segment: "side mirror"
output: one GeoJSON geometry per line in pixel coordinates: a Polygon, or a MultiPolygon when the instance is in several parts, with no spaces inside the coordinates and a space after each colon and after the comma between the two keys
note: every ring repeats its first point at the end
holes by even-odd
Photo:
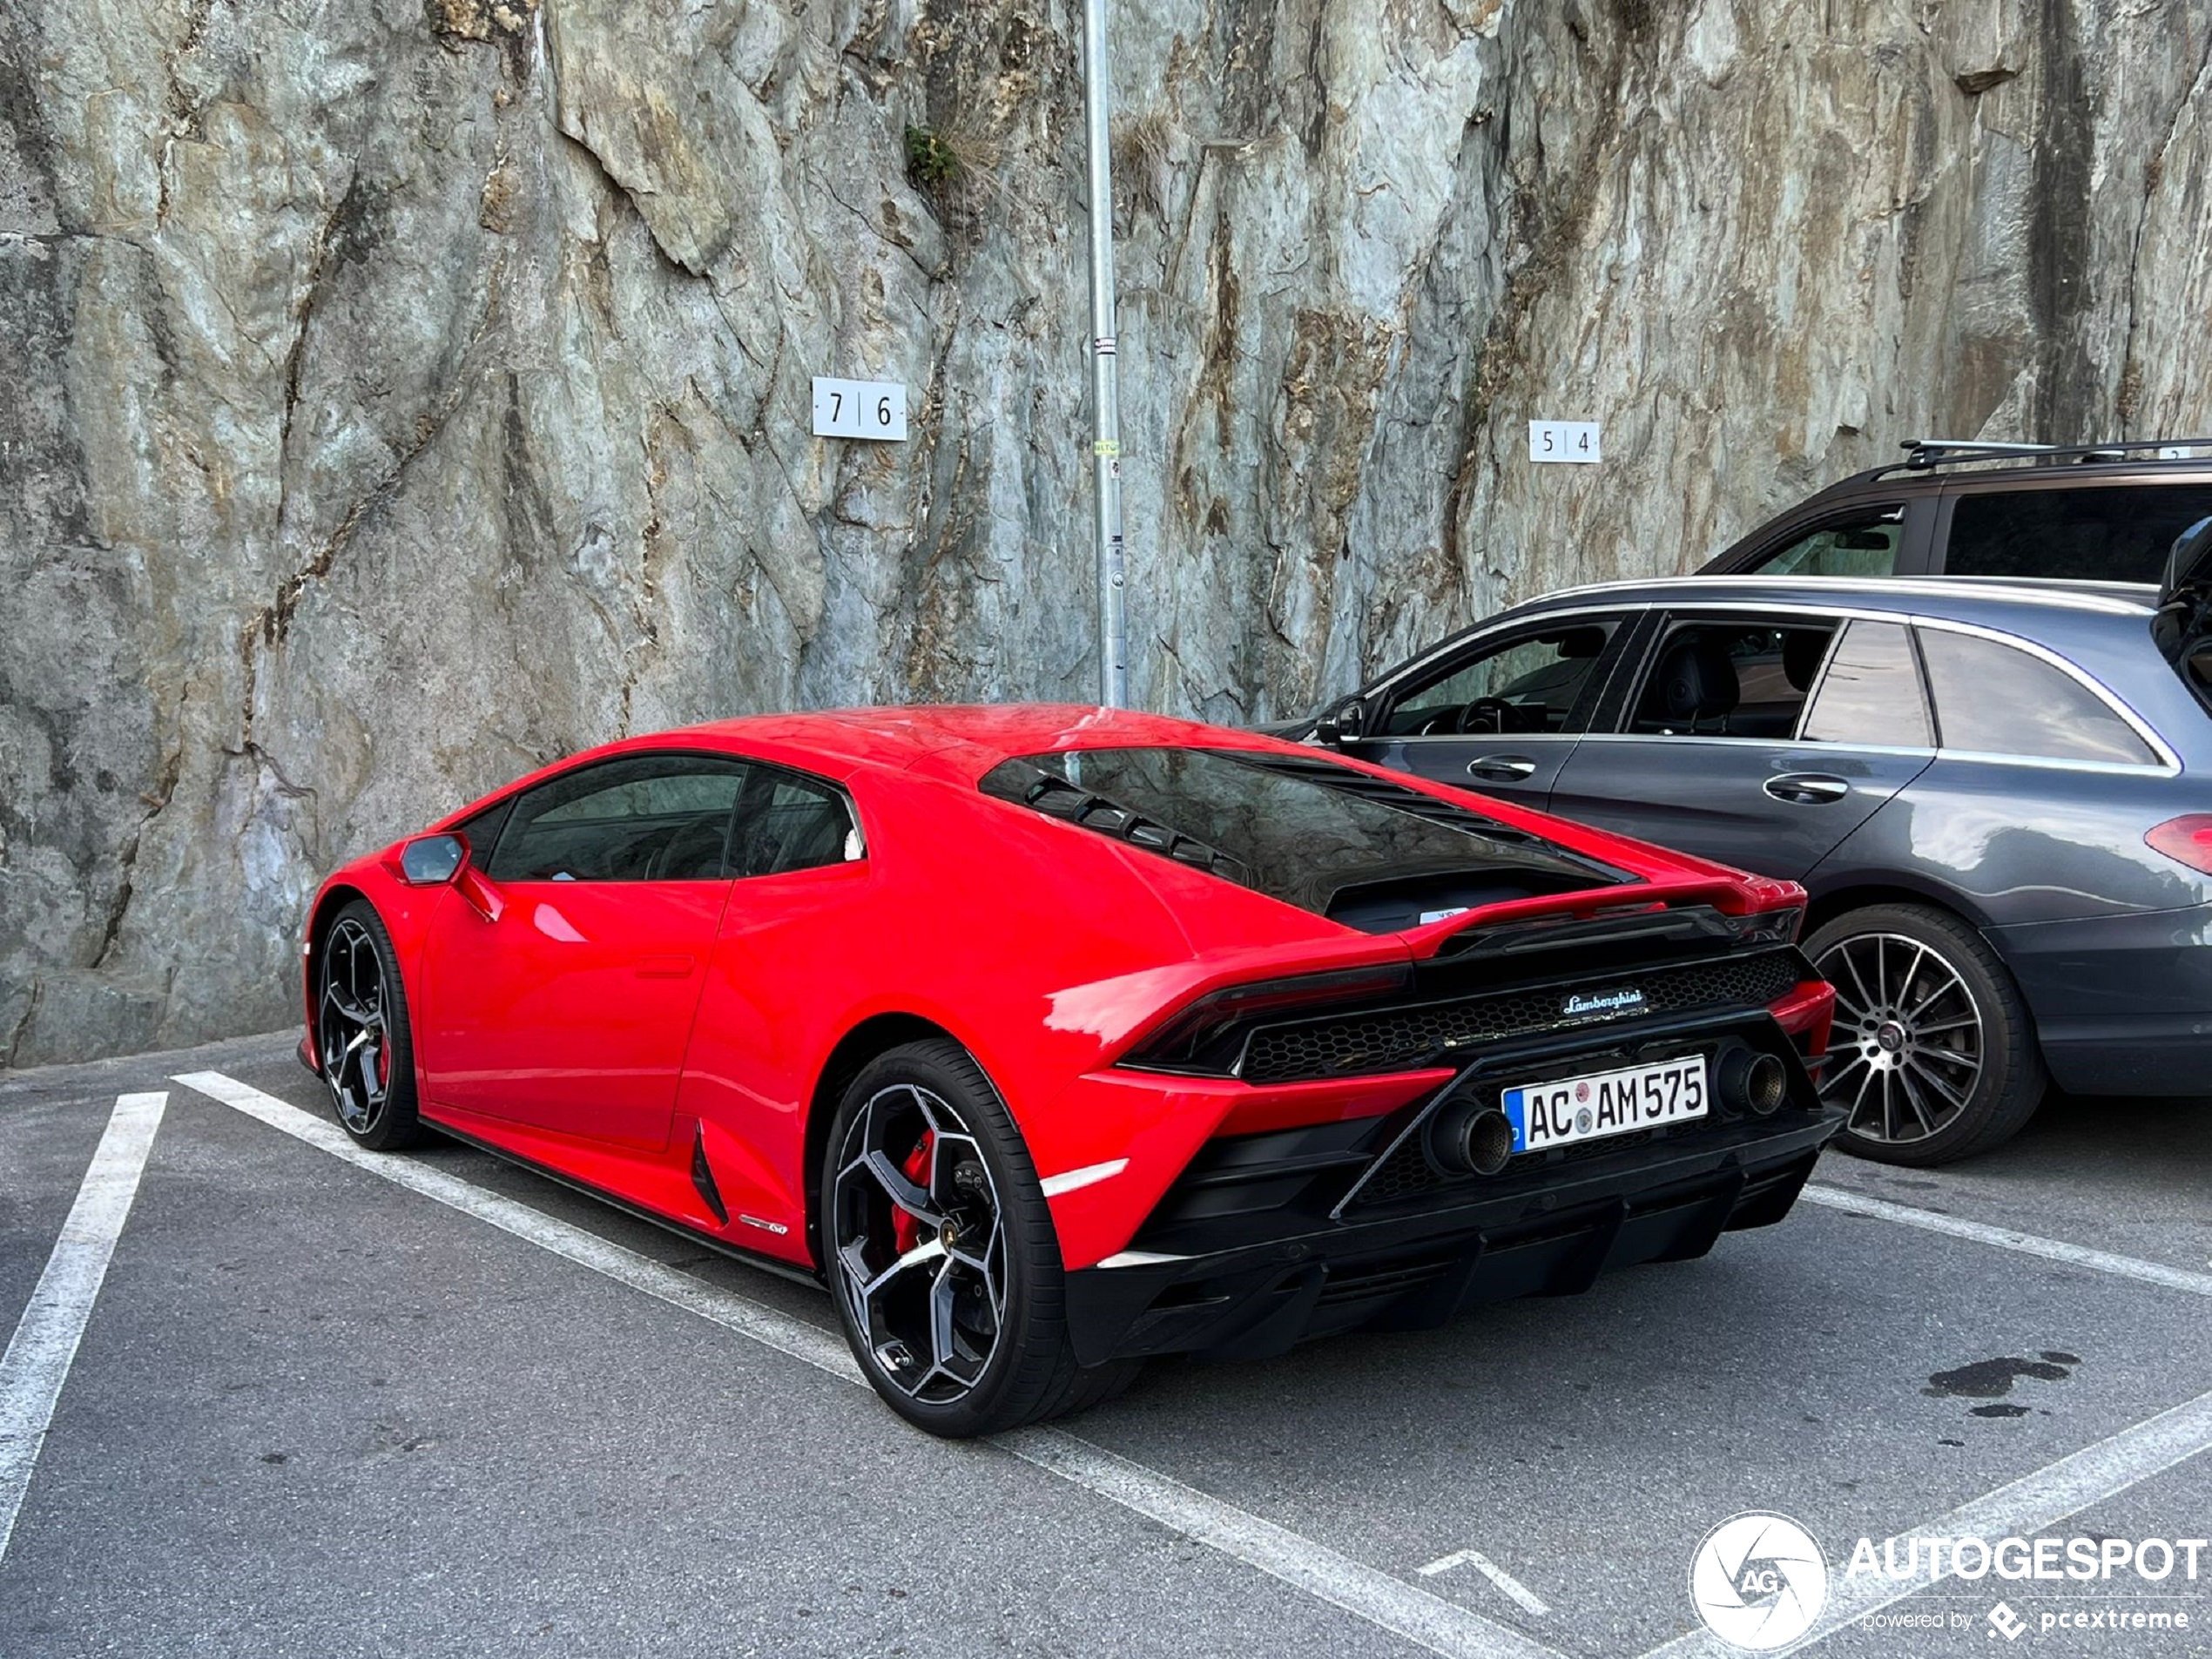
{"type": "Polygon", "coordinates": [[[1336,747],[1358,741],[1362,734],[1365,711],[1360,699],[1354,696],[1341,700],[1326,710],[1315,722],[1315,738],[1323,745],[1336,747]]]}
{"type": "Polygon", "coordinates": [[[434,887],[451,883],[467,862],[469,849],[466,839],[455,833],[424,835],[405,844],[399,857],[402,879],[412,887],[434,887]]]}

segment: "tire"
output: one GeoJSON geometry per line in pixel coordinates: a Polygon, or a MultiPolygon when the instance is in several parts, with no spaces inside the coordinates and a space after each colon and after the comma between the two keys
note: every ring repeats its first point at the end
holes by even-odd
{"type": "Polygon", "coordinates": [[[2006,1142],[2026,1124],[2040,1102],[2047,1079],[2032,1019],[2012,974],[1980,934],[1952,914],[1929,906],[1885,903],[1851,911],[1822,926],[1805,941],[1805,954],[1838,989],[1836,1020],[1822,1082],[1823,1096],[1849,1114],[1836,1145],[1860,1157],[1925,1168],[1976,1156],[2006,1142]]]}
{"type": "Polygon", "coordinates": [[[410,1024],[404,988],[389,935],[371,904],[356,899],[340,909],[322,939],[317,962],[316,1040],[324,1077],[340,1124],[357,1144],[379,1151],[397,1151],[420,1143],[428,1135],[419,1118],[410,1024]]]}
{"type": "Polygon", "coordinates": [[[870,1062],[845,1090],[827,1140],[819,1185],[823,1264],[846,1339],[864,1374],[887,1405],[915,1426],[949,1439],[996,1433],[1096,1403],[1125,1385],[1137,1367],[1127,1361],[1087,1369],[1078,1366],[1067,1329],[1064,1276],[1052,1217],[1034,1168],[1004,1103],[969,1054],[949,1040],[929,1040],[894,1049],[870,1062]]]}

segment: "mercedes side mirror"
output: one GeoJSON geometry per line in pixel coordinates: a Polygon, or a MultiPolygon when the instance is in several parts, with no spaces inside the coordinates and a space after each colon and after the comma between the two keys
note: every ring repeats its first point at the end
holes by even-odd
{"type": "Polygon", "coordinates": [[[434,887],[451,883],[467,862],[469,849],[465,838],[452,833],[420,836],[403,846],[400,855],[401,874],[408,886],[434,887]]]}
{"type": "Polygon", "coordinates": [[[1316,721],[1314,735],[1318,742],[1326,746],[1338,747],[1359,740],[1364,723],[1364,706],[1356,696],[1343,699],[1325,711],[1316,721]]]}

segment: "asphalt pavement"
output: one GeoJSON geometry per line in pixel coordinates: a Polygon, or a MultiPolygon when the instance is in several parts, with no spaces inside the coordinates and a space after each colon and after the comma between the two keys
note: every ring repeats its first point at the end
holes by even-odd
{"type": "Polygon", "coordinates": [[[1817,1539],[1830,1570],[1810,1649],[1824,1655],[2212,1654],[2212,1548],[2192,1579],[1892,1580],[1844,1570],[1857,1545],[1950,1534],[2185,1541],[2212,1527],[2212,1103],[2053,1099],[2015,1144],[1952,1170],[1905,1171],[1826,1155],[1807,1201],[1780,1227],[1728,1236],[1708,1258],[1618,1273],[1583,1297],[1493,1306],[1434,1332],[1339,1339],[1258,1364],[1159,1363],[1111,1406],[1001,1442],[948,1446],[909,1430],[854,1381],[822,1293],[732,1262],[469,1147],[351,1157],[287,1035],[0,1078],[0,1332],[18,1332],[0,1379],[0,1474],[44,1366],[60,1386],[22,1494],[0,1563],[0,1655],[1443,1654],[1494,1659],[1727,1652],[1700,1621],[1689,1568],[1701,1538],[1739,1511],[1789,1516],[1817,1539]],[[59,1295],[99,1200],[121,1221],[73,1352],[51,1352],[59,1295]],[[118,1099],[165,1096],[134,1189],[111,1179],[118,1099]]]}

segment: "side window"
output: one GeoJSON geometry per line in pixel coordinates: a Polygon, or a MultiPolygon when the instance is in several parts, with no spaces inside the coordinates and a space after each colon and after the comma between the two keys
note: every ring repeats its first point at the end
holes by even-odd
{"type": "Polygon", "coordinates": [[[1934,704],[1939,742],[1946,749],[2047,759],[2150,764],[2157,759],[2132,729],[2098,697],[2074,678],[2025,651],[1981,637],[1925,627],[1917,630],[1934,704]]]}
{"type": "Polygon", "coordinates": [[[1593,673],[1617,624],[1609,620],[1566,626],[1498,644],[1472,659],[1456,659],[1440,676],[1401,691],[1382,728],[1386,735],[1559,732],[1567,729],[1592,680],[1593,673]]]}
{"type": "Polygon", "coordinates": [[[698,754],[641,755],[590,765],[548,781],[517,799],[486,868],[495,881],[722,880],[732,815],[750,769],[742,762],[698,754]]]}
{"type": "Polygon", "coordinates": [[[1811,705],[1802,735],[1805,741],[1890,747],[1923,747],[1932,744],[1930,725],[1911,641],[1903,624],[1863,620],[1850,621],[1831,656],[1811,705]]]}
{"type": "Polygon", "coordinates": [[[1865,515],[1846,523],[1826,524],[1747,567],[1766,576],[1885,577],[1894,574],[1903,536],[1904,506],[1894,504],[1868,509],[1865,515]]]}
{"type": "Polygon", "coordinates": [[[487,866],[514,804],[511,796],[453,826],[468,840],[472,861],[481,869],[487,866]]]}
{"type": "Polygon", "coordinates": [[[864,856],[860,833],[844,795],[827,785],[783,773],[770,773],[750,796],[739,818],[732,862],[735,873],[741,877],[777,874],[853,860],[864,856]]]}
{"type": "Polygon", "coordinates": [[[2161,580],[2172,543],[2189,525],[2212,513],[2212,483],[1964,492],[1955,497],[1943,569],[1952,575],[2072,578],[2153,583],[2161,580]]]}
{"type": "Polygon", "coordinates": [[[1628,729],[1639,733],[1756,738],[1788,738],[1796,732],[1800,714],[1837,628],[1835,623],[1808,620],[1794,624],[1703,621],[1676,624],[1668,631],[1655,658],[1628,729]]]}

